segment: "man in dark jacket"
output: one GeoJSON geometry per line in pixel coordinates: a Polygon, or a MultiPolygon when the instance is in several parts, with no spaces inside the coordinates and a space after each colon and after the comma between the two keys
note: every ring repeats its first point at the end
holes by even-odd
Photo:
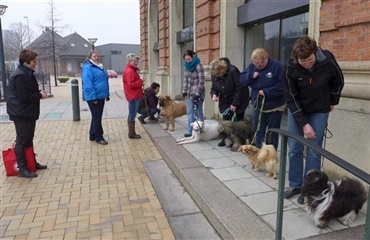
{"type": "MultiPolygon", "coordinates": [[[[223,114],[223,120],[232,120],[235,112],[236,117],[237,118],[233,120],[239,121],[243,120],[245,111],[249,103],[249,92],[248,87],[244,86],[240,84],[240,72],[238,68],[232,64],[228,58],[225,57],[223,58],[213,60],[210,64],[211,78],[212,79],[211,96],[213,101],[218,102],[220,113],[223,114]]],[[[226,146],[223,140],[217,145],[222,146],[226,146]]]]}
{"type": "Polygon", "coordinates": [[[141,123],[142,124],[146,124],[145,119],[147,117],[152,120],[156,120],[155,116],[154,116],[157,112],[159,116],[160,110],[157,106],[158,106],[158,99],[157,95],[160,89],[160,84],[153,82],[149,88],[145,89],[143,98],[140,100],[139,105],[138,113],[142,115],[138,117],[138,118],[141,123]]]}
{"type": "MultiPolygon", "coordinates": [[[[31,50],[23,49],[19,56],[19,65],[15,72],[10,77],[8,88],[7,107],[7,112],[9,116],[9,119],[13,121],[15,125],[16,135],[15,152],[19,168],[18,175],[19,177],[32,178],[37,177],[37,174],[29,171],[27,167],[25,156],[25,147],[33,147],[33,139],[36,125],[36,121],[39,117],[40,111],[40,100],[48,97],[46,92],[43,90],[39,91],[37,81],[34,75],[34,70],[37,63],[37,54],[31,50]]],[[[47,168],[47,166],[36,163],[36,169],[38,170],[47,168]]]]}

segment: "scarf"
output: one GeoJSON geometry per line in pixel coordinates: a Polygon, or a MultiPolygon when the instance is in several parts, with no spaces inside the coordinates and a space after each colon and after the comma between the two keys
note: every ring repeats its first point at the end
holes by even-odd
{"type": "Polygon", "coordinates": [[[192,61],[188,63],[189,62],[184,62],[184,66],[188,71],[193,72],[196,68],[199,63],[200,63],[200,59],[195,55],[192,60],[192,61]]]}
{"type": "Polygon", "coordinates": [[[103,69],[103,65],[101,63],[97,63],[90,59],[88,60],[94,65],[101,69],[103,69]]]}

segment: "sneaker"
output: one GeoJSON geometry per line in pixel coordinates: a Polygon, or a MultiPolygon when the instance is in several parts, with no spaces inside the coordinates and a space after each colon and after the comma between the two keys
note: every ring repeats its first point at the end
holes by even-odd
{"type": "Polygon", "coordinates": [[[184,136],[185,137],[191,137],[193,135],[185,133],[184,136]]]}
{"type": "Polygon", "coordinates": [[[145,120],[144,120],[143,116],[139,116],[138,119],[139,120],[141,124],[146,124],[145,120]]]}
{"type": "Polygon", "coordinates": [[[304,199],[305,201],[304,196],[300,195],[297,199],[297,203],[303,205],[304,203],[304,199]]]}
{"type": "Polygon", "coordinates": [[[96,139],[96,143],[100,144],[101,145],[106,145],[109,143],[103,138],[98,138],[100,139],[96,139]]]}
{"type": "Polygon", "coordinates": [[[301,189],[300,188],[296,188],[290,187],[286,189],[285,189],[284,193],[284,197],[285,199],[289,199],[296,195],[300,193],[301,189]]]}

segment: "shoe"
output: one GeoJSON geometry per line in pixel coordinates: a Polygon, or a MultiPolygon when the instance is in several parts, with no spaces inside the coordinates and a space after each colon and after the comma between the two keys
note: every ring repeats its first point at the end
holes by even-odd
{"type": "Polygon", "coordinates": [[[284,193],[284,197],[285,199],[289,199],[296,195],[300,193],[301,189],[300,188],[296,188],[290,187],[286,189],[285,189],[284,193]]]}
{"type": "Polygon", "coordinates": [[[109,143],[104,139],[96,139],[96,143],[103,145],[107,145],[109,143]]]}
{"type": "Polygon", "coordinates": [[[300,195],[297,199],[297,203],[303,205],[304,203],[304,199],[305,201],[304,196],[300,195]]]}
{"type": "Polygon", "coordinates": [[[143,117],[141,116],[139,116],[138,119],[139,120],[141,124],[146,124],[146,123],[143,117]]]}
{"type": "Polygon", "coordinates": [[[41,165],[40,163],[36,162],[35,166],[36,164],[36,170],[43,170],[47,169],[47,165],[41,165]]]}
{"type": "Polygon", "coordinates": [[[38,176],[36,173],[33,173],[28,170],[29,169],[24,168],[20,168],[18,172],[18,177],[29,178],[34,178],[38,176]]]}
{"type": "Polygon", "coordinates": [[[193,135],[185,133],[184,136],[185,137],[191,137],[193,135]]]}
{"type": "Polygon", "coordinates": [[[158,119],[153,116],[151,116],[150,115],[149,120],[154,121],[158,121],[158,119]]]}
{"type": "Polygon", "coordinates": [[[223,140],[217,144],[219,145],[217,146],[222,147],[226,145],[224,140],[223,140]]]}

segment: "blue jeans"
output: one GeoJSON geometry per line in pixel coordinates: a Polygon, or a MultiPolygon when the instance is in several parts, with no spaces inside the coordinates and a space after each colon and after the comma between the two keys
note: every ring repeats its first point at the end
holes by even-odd
{"type": "Polygon", "coordinates": [[[129,122],[134,122],[136,117],[139,106],[139,103],[140,99],[132,99],[134,100],[130,100],[128,103],[129,112],[128,119],[129,122]]]}
{"type": "Polygon", "coordinates": [[[90,137],[94,137],[99,140],[99,139],[103,138],[104,130],[103,132],[102,123],[102,119],[103,111],[105,103],[105,99],[97,99],[98,103],[96,105],[93,100],[89,101],[87,101],[91,114],[92,118],[91,117],[90,129],[89,133],[90,137]]]}
{"type": "MultiPolygon", "coordinates": [[[[288,145],[289,151],[288,155],[289,159],[289,186],[296,188],[302,188],[303,180],[309,170],[314,169],[321,169],[321,155],[314,151],[309,148],[307,150],[305,165],[305,167],[303,163],[303,155],[304,145],[296,140],[288,138],[288,145]]],[[[316,139],[309,139],[317,145],[321,147],[323,142],[324,132],[327,124],[329,113],[315,113],[307,115],[308,122],[311,126],[316,134],[316,139]]],[[[290,111],[288,111],[288,131],[299,135],[304,137],[303,128],[297,125],[290,111]]]]}
{"type": "Polygon", "coordinates": [[[192,124],[195,120],[204,121],[203,108],[203,103],[205,95],[204,92],[200,97],[200,99],[198,103],[197,104],[198,107],[195,115],[195,107],[192,101],[192,98],[190,97],[189,96],[186,100],[187,116],[188,124],[186,131],[186,134],[192,135],[192,131],[191,122],[192,124]]]}
{"type": "MultiPolygon", "coordinates": [[[[265,137],[267,128],[269,129],[276,128],[280,128],[283,112],[281,111],[277,111],[265,113],[263,111],[261,114],[261,119],[259,119],[260,111],[256,108],[253,113],[253,120],[254,130],[257,132],[255,136],[254,143],[256,147],[261,148],[262,144],[265,140],[265,137]],[[260,123],[259,130],[257,131],[258,127],[258,123],[260,123]]],[[[279,136],[277,133],[273,133],[273,141],[272,143],[276,149],[278,148],[279,136]]]]}

